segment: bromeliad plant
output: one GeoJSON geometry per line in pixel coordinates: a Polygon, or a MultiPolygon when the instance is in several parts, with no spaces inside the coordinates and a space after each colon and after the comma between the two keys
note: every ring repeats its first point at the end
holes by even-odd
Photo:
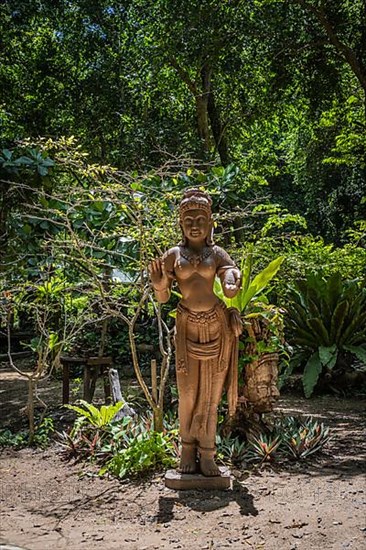
{"type": "Polygon", "coordinates": [[[241,441],[238,436],[233,438],[231,435],[224,436],[222,435],[216,435],[217,456],[222,462],[231,466],[235,465],[240,467],[245,459],[246,453],[246,445],[245,441],[241,441]]]}
{"type": "Polygon", "coordinates": [[[294,417],[287,417],[278,425],[277,429],[281,429],[283,433],[283,445],[292,458],[297,459],[304,459],[321,450],[324,445],[329,441],[329,428],[310,417],[305,418],[304,420],[294,417]]]}
{"type": "Polygon", "coordinates": [[[320,275],[312,274],[307,276],[306,280],[300,280],[290,292],[290,303],[288,307],[288,318],[289,342],[295,346],[295,353],[291,363],[291,368],[305,364],[302,378],[305,396],[310,397],[321,375],[328,374],[330,378],[336,371],[338,366],[342,364],[347,356],[353,356],[366,365],[366,288],[357,281],[342,281],[340,274],[336,273],[326,280],[320,275]]]}
{"type": "Polygon", "coordinates": [[[285,417],[277,418],[273,426],[269,429],[269,433],[257,432],[252,434],[248,440],[248,448],[244,455],[244,459],[253,462],[266,463],[275,461],[277,459],[289,458],[293,460],[304,460],[313,454],[319,452],[330,439],[329,428],[312,417],[301,418],[291,416],[285,417]]]}
{"type": "Polygon", "coordinates": [[[276,454],[282,442],[282,439],[280,434],[277,435],[260,433],[260,434],[251,436],[248,441],[249,443],[249,449],[247,455],[248,461],[260,461],[260,463],[271,462],[275,459],[276,454]]]}

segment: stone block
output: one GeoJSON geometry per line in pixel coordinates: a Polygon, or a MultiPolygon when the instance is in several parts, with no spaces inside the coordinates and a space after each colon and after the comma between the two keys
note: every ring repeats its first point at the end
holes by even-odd
{"type": "Polygon", "coordinates": [[[231,475],[229,470],[224,467],[220,467],[221,475],[219,476],[207,477],[200,474],[185,474],[181,473],[176,470],[167,470],[165,477],[165,487],[175,490],[195,490],[199,489],[206,490],[226,490],[231,488],[231,475]]]}

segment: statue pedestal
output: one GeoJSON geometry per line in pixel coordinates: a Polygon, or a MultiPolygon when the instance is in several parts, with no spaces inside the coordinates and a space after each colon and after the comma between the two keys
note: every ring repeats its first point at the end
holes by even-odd
{"type": "Polygon", "coordinates": [[[229,469],[220,466],[221,476],[207,477],[200,474],[183,474],[175,470],[167,470],[165,477],[165,487],[175,490],[195,490],[199,489],[208,490],[225,490],[231,488],[231,475],[229,469]]]}

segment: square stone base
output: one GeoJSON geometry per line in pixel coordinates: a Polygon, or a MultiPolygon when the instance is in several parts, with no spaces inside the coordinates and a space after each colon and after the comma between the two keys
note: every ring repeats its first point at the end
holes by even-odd
{"type": "Polygon", "coordinates": [[[221,476],[207,477],[200,474],[183,474],[175,470],[167,470],[165,477],[165,486],[171,489],[178,490],[195,490],[199,489],[210,490],[225,490],[231,488],[231,475],[229,469],[220,466],[221,476]]]}

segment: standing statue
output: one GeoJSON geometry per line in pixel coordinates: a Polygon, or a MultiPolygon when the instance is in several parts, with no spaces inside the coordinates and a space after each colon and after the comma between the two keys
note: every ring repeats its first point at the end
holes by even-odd
{"type": "Polygon", "coordinates": [[[179,219],[183,237],[180,243],[166,252],[163,257],[152,261],[149,267],[150,277],[157,301],[165,304],[170,298],[172,282],[177,281],[182,297],[178,305],[176,321],[176,369],[179,398],[179,418],[182,447],[180,466],[180,473],[201,473],[205,476],[219,476],[220,471],[214,460],[216,450],[215,441],[217,422],[217,409],[225,386],[228,394],[229,414],[235,414],[237,402],[237,376],[238,338],[243,330],[239,312],[234,308],[229,308],[212,292],[216,274],[220,278],[225,296],[232,298],[237,294],[241,283],[241,274],[228,254],[213,243],[213,221],[211,207],[212,201],[206,193],[195,189],[186,191],[179,207],[179,219]]]}

